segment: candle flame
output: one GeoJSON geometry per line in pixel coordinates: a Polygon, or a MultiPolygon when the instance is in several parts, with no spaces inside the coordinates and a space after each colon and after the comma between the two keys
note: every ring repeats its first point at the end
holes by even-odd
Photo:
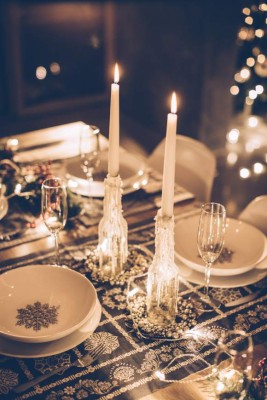
{"type": "Polygon", "coordinates": [[[171,113],[175,114],[177,111],[177,99],[176,94],[177,93],[173,92],[171,102],[171,113]]]}
{"type": "Polygon", "coordinates": [[[117,62],[115,65],[114,74],[114,83],[118,83],[119,81],[119,70],[117,62]]]}

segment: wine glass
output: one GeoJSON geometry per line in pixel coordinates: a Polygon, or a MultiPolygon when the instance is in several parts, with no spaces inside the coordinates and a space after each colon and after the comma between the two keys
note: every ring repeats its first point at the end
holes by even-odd
{"type": "Polygon", "coordinates": [[[226,212],[225,207],[221,204],[212,202],[203,204],[201,208],[201,212],[198,229],[197,240],[198,251],[202,259],[205,263],[205,283],[204,294],[201,299],[204,300],[203,309],[206,311],[211,311],[213,310],[209,304],[211,300],[209,294],[209,286],[211,270],[213,264],[218,258],[223,248],[224,244],[226,221],[226,212]]]}
{"type": "Polygon", "coordinates": [[[91,125],[85,125],[80,132],[80,153],[81,167],[86,176],[87,180],[91,183],[93,180],[93,173],[95,169],[99,166],[100,162],[100,150],[99,137],[100,131],[98,127],[91,125]]]}
{"type": "Polygon", "coordinates": [[[43,181],[41,189],[41,209],[44,222],[48,229],[54,237],[55,241],[56,265],[60,265],[59,254],[59,247],[58,238],[60,230],[64,228],[67,218],[67,211],[68,207],[67,202],[67,194],[66,185],[64,181],[60,178],[55,177],[53,178],[49,178],[43,181]]]}
{"type": "Polygon", "coordinates": [[[214,372],[213,384],[215,397],[216,400],[243,400],[247,398],[249,387],[251,383],[252,377],[253,347],[253,342],[251,336],[246,335],[245,331],[240,331],[226,331],[218,341],[217,350],[215,356],[213,372],[214,372]]]}

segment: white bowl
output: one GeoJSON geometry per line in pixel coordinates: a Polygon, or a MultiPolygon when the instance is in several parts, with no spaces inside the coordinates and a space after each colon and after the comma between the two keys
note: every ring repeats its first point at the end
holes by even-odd
{"type": "Polygon", "coordinates": [[[91,282],[83,275],[66,267],[61,267],[49,265],[32,265],[11,270],[0,275],[0,335],[12,340],[31,343],[38,343],[47,342],[59,339],[70,334],[79,328],[89,317],[94,310],[97,298],[95,289],[91,282]]]}
{"type": "MultiPolygon", "coordinates": [[[[257,228],[247,223],[231,218],[227,218],[227,222],[225,238],[225,247],[233,252],[231,258],[222,262],[215,262],[211,270],[212,275],[217,276],[232,276],[245,273],[255,267],[266,255],[267,247],[267,243],[265,235],[257,228]]],[[[197,235],[199,215],[180,220],[175,226],[175,250],[177,258],[181,260],[185,264],[191,268],[199,272],[204,273],[205,269],[204,263],[198,254],[197,243],[197,235]]]]}

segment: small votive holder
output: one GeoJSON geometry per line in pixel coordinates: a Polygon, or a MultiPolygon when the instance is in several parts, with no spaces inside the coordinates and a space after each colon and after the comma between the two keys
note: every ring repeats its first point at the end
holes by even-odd
{"type": "Polygon", "coordinates": [[[175,322],[175,320],[177,313],[177,304],[179,284],[179,270],[174,261],[174,217],[167,217],[162,215],[162,210],[160,209],[157,214],[155,228],[155,252],[152,263],[148,269],[147,288],[147,314],[149,322],[158,325],[165,326],[175,322]]]}
{"type": "Polygon", "coordinates": [[[128,228],[126,220],[122,217],[122,206],[121,202],[122,192],[122,182],[120,176],[114,177],[107,175],[107,176],[104,182],[105,193],[104,191],[103,216],[99,224],[98,230],[99,240],[98,245],[99,267],[101,274],[110,278],[114,277],[123,271],[123,266],[127,260],[128,254],[128,228]]]}

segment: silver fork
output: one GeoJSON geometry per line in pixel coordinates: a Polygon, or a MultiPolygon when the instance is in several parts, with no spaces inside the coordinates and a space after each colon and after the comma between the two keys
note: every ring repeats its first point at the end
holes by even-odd
{"type": "Polygon", "coordinates": [[[95,361],[103,354],[105,347],[104,343],[102,343],[96,347],[90,354],[88,353],[81,357],[72,363],[57,368],[45,374],[31,380],[23,384],[13,387],[12,390],[17,393],[20,393],[25,391],[30,388],[54,375],[55,375],[68,369],[71,367],[87,367],[89,366],[95,361]]]}

